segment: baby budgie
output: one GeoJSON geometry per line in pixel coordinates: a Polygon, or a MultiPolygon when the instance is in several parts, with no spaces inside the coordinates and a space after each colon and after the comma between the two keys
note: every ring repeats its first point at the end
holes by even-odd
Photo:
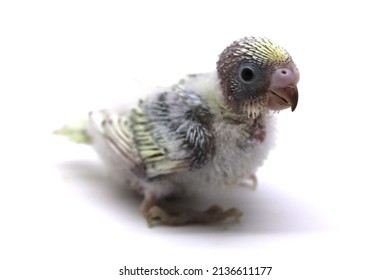
{"type": "Polygon", "coordinates": [[[286,50],[268,39],[259,37],[245,37],[232,43],[220,55],[214,72],[202,74],[188,75],[169,88],[153,92],[125,111],[115,111],[105,110],[90,112],[89,119],[84,127],[74,128],[66,126],[57,132],[79,141],[90,143],[107,165],[115,178],[132,189],[143,197],[141,211],[150,224],[182,225],[195,223],[206,224],[219,222],[232,218],[239,218],[242,214],[238,209],[232,208],[225,210],[216,204],[203,211],[173,205],[167,198],[182,194],[189,195],[199,192],[205,194],[216,194],[219,190],[228,189],[239,185],[244,181],[256,184],[255,172],[263,163],[273,145],[274,131],[273,112],[289,108],[293,111],[297,108],[299,72],[291,57],[286,50]]]}

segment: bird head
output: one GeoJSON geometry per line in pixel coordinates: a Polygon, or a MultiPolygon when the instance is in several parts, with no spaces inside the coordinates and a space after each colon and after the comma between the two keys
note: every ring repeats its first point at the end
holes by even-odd
{"type": "Polygon", "coordinates": [[[241,114],[246,114],[251,118],[256,118],[265,112],[272,110],[277,111],[289,108],[294,111],[298,102],[298,93],[297,84],[299,80],[299,72],[291,57],[285,49],[265,38],[246,37],[242,39],[234,42],[221,53],[217,65],[217,70],[223,92],[228,105],[235,112],[241,114]]]}

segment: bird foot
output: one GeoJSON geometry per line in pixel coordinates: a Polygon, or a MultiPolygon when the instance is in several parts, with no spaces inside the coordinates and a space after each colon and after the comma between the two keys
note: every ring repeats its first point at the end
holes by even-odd
{"type": "Polygon", "coordinates": [[[147,211],[146,216],[149,226],[153,226],[155,222],[167,225],[176,226],[191,224],[210,224],[222,222],[230,218],[237,220],[243,215],[239,210],[235,208],[231,208],[227,210],[222,210],[224,209],[217,205],[212,206],[204,211],[199,211],[191,209],[183,208],[162,207],[154,205],[147,211]]]}

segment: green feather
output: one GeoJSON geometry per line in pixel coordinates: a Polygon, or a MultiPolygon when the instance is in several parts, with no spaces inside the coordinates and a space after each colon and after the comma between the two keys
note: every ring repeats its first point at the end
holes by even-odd
{"type": "Polygon", "coordinates": [[[78,143],[83,143],[87,144],[91,142],[91,139],[87,133],[86,129],[87,123],[86,119],[76,124],[72,125],[65,125],[61,128],[54,131],[53,132],[54,134],[61,135],[66,137],[71,141],[78,143]]]}

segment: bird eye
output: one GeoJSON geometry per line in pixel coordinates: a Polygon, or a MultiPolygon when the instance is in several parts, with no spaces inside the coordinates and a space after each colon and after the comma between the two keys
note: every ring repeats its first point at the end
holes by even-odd
{"type": "Polygon", "coordinates": [[[240,76],[242,80],[242,81],[247,82],[251,82],[254,78],[255,74],[253,69],[249,67],[245,67],[241,69],[240,76]]]}

